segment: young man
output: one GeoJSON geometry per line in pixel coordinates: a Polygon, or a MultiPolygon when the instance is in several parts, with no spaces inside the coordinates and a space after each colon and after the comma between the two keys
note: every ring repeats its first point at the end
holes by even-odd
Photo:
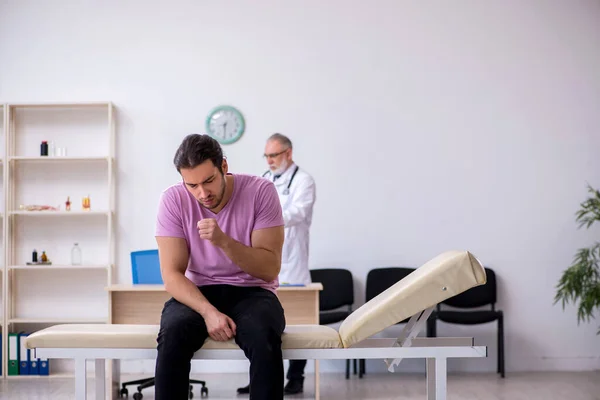
{"type": "MultiPolygon", "coordinates": [[[[309,234],[316,197],[316,187],[315,182],[311,175],[297,165],[293,159],[293,148],[291,140],[283,134],[275,133],[267,139],[264,156],[270,169],[262,176],[275,184],[282,207],[285,226],[285,237],[282,258],[282,264],[279,279],[279,283],[302,284],[311,284],[309,265],[309,234]]],[[[287,375],[288,381],[284,389],[284,394],[296,394],[303,391],[304,371],[307,360],[290,360],[287,375]]],[[[237,389],[239,394],[249,393],[249,386],[237,389]]]]}
{"type": "Polygon", "coordinates": [[[282,211],[274,184],[262,178],[228,172],[228,166],[218,142],[206,135],[193,134],[185,137],[174,157],[175,166],[183,180],[162,192],[159,204],[156,231],[162,277],[166,289],[173,297],[166,302],[162,312],[157,344],[158,354],[155,377],[155,398],[159,400],[188,399],[191,358],[209,337],[217,341],[235,340],[250,361],[250,393],[253,400],[283,399],[283,369],[281,338],[285,325],[283,309],[275,293],[278,283],[284,234],[282,211]]]}

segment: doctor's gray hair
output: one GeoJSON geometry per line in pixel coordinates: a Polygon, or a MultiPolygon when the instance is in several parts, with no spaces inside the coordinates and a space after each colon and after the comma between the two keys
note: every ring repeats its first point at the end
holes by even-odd
{"type": "Polygon", "coordinates": [[[286,146],[286,148],[293,148],[292,143],[290,139],[286,136],[280,133],[273,133],[268,139],[268,141],[275,140],[279,141],[282,145],[286,146]]]}

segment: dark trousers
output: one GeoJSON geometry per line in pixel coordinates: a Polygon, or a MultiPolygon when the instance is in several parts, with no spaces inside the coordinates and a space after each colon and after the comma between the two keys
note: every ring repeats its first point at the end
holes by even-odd
{"type": "Polygon", "coordinates": [[[303,380],[304,376],[304,370],[308,360],[289,360],[289,367],[287,372],[287,376],[286,376],[288,380],[303,380]]]}
{"type": "MultiPolygon", "coordinates": [[[[256,287],[238,287],[226,285],[216,285],[199,288],[208,301],[222,313],[229,316],[236,323],[236,333],[235,340],[250,361],[250,398],[256,400],[272,400],[283,399],[283,363],[281,345],[281,336],[285,327],[284,311],[276,295],[268,290],[256,287]]],[[[208,336],[206,325],[201,315],[185,305],[172,298],[166,302],[162,312],[157,344],[158,353],[155,372],[155,399],[160,400],[180,400],[188,399],[189,389],[189,378],[192,356],[204,343],[208,336]]]]}

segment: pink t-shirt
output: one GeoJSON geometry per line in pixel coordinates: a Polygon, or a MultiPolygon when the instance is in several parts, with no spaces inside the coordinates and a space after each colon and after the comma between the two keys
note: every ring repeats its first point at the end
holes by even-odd
{"type": "Polygon", "coordinates": [[[276,189],[273,183],[261,177],[242,174],[229,174],[234,176],[233,192],[226,206],[217,214],[205,208],[189,193],[183,182],[172,185],[162,193],[159,204],[156,228],[156,236],[180,237],[186,240],[190,257],[185,275],[198,286],[225,284],[240,286],[259,286],[274,292],[279,284],[277,279],[270,282],[251,276],[231,261],[223,251],[206,240],[200,238],[197,228],[197,222],[204,218],[214,218],[223,232],[229,236],[247,246],[251,246],[251,234],[253,230],[284,225],[282,210],[276,189]]]}

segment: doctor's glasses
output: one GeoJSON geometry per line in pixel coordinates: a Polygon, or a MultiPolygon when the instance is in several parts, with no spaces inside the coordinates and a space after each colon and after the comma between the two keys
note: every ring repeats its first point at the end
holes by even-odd
{"type": "Polygon", "coordinates": [[[276,153],[267,154],[263,154],[263,157],[267,159],[273,159],[286,152],[289,148],[286,149],[276,153]]]}

